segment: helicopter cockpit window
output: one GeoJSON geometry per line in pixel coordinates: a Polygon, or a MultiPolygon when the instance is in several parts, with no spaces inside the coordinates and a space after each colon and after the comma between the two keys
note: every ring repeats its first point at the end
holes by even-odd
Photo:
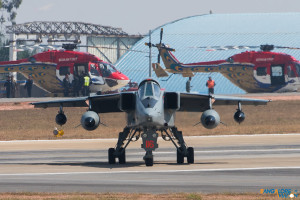
{"type": "Polygon", "coordinates": [[[103,76],[103,77],[107,77],[111,75],[112,72],[116,72],[115,68],[111,65],[107,63],[99,63],[100,70],[103,76]]]}
{"type": "Polygon", "coordinates": [[[300,75],[300,64],[296,63],[295,64],[295,65],[298,76],[300,75]]]}
{"type": "Polygon", "coordinates": [[[100,74],[98,70],[97,69],[95,64],[90,64],[90,71],[91,75],[96,76],[100,76],[100,74]]]}
{"type": "Polygon", "coordinates": [[[295,73],[290,65],[288,66],[287,67],[287,73],[288,77],[292,78],[296,77],[295,73]]]}
{"type": "Polygon", "coordinates": [[[68,74],[69,76],[70,74],[70,67],[68,66],[61,66],[59,69],[59,74],[60,76],[64,76],[68,74]]]}
{"type": "Polygon", "coordinates": [[[256,71],[257,72],[257,76],[266,76],[267,74],[267,68],[265,67],[258,67],[256,71]]]}

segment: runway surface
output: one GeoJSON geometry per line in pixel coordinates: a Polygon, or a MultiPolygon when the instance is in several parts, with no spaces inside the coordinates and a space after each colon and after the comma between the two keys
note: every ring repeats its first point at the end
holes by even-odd
{"type": "Polygon", "coordinates": [[[278,189],[283,188],[300,189],[300,134],[289,134],[287,135],[261,135],[239,136],[186,137],[186,143],[195,148],[195,164],[186,164],[180,165],[176,164],[176,151],[170,142],[159,140],[159,148],[154,154],[154,167],[146,167],[142,159],[144,152],[140,147],[140,141],[131,144],[126,152],[127,164],[123,165],[118,164],[114,165],[107,164],[107,148],[115,146],[117,139],[89,140],[25,141],[18,141],[0,142],[0,192],[121,192],[144,193],[193,192],[215,193],[222,192],[250,192],[259,193],[261,189],[271,188],[278,189]]]}

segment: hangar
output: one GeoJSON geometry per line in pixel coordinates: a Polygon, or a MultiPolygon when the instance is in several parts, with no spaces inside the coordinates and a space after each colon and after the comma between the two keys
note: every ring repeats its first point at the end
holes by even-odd
{"type": "MultiPolygon", "coordinates": [[[[151,35],[152,43],[159,43],[160,27],[164,28],[163,42],[176,50],[174,54],[181,63],[189,63],[225,59],[235,54],[245,51],[240,49],[221,51],[208,51],[202,50],[196,47],[203,46],[224,46],[233,45],[258,46],[264,44],[271,44],[279,46],[300,47],[300,26],[298,26],[300,19],[300,13],[253,13],[249,14],[207,14],[188,17],[165,24],[153,30],[151,35]]],[[[148,48],[144,43],[149,41],[149,35],[138,41],[132,48],[132,51],[124,54],[115,65],[121,71],[125,74],[133,81],[139,82],[148,76],[149,64],[148,48]]],[[[243,94],[246,92],[236,86],[219,73],[196,73],[191,82],[193,92],[207,93],[207,88],[204,86],[209,75],[216,81],[215,94],[243,94]]],[[[173,75],[168,78],[157,78],[153,71],[152,76],[158,80],[163,87],[169,91],[185,91],[185,84],[188,78],[185,78],[178,74],[173,75]]],[[[284,49],[274,49],[275,52],[281,52],[292,55],[300,61],[300,50],[284,49]]],[[[156,48],[152,48],[152,62],[157,62],[157,58],[158,52],[156,48]]],[[[259,50],[258,48],[253,50],[259,50]]]]}

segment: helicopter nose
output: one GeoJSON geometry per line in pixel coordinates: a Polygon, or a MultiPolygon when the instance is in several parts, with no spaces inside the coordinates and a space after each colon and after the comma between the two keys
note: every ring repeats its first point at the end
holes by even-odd
{"type": "Polygon", "coordinates": [[[114,72],[107,78],[110,78],[116,80],[119,86],[121,87],[126,86],[129,82],[130,81],[128,77],[120,72],[114,72]]]}
{"type": "Polygon", "coordinates": [[[129,82],[129,78],[125,75],[120,72],[115,72],[111,73],[111,74],[109,78],[120,80],[124,80],[124,81],[128,80],[129,82]]]}

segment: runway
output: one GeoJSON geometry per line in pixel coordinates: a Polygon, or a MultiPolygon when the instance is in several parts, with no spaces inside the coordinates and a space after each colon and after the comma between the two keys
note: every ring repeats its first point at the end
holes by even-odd
{"type": "Polygon", "coordinates": [[[115,192],[148,193],[191,192],[217,193],[222,192],[250,192],[259,193],[261,189],[273,188],[278,189],[283,188],[300,189],[300,134],[289,134],[285,135],[266,135],[195,137],[186,137],[186,143],[195,148],[195,164],[186,164],[180,165],[176,164],[176,152],[171,143],[159,140],[160,147],[154,154],[154,167],[146,167],[142,159],[144,152],[140,147],[140,142],[132,143],[126,151],[127,164],[123,165],[118,164],[114,165],[107,164],[107,148],[115,146],[117,139],[37,141],[18,141],[0,142],[0,192],[115,192]]]}

